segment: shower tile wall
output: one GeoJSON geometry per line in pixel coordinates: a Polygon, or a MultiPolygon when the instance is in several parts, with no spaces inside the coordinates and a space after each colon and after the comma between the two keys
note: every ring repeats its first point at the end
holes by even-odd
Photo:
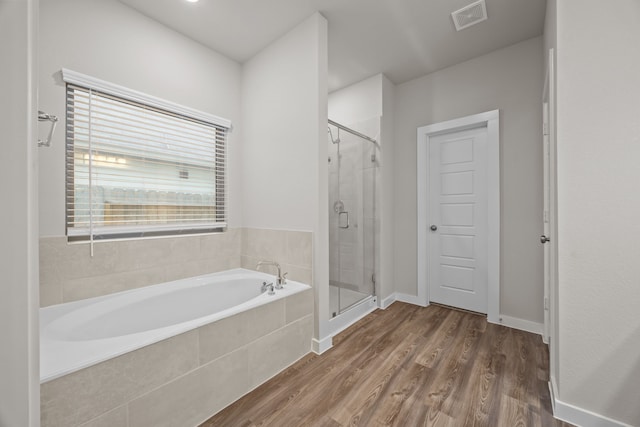
{"type": "MultiPolygon", "coordinates": [[[[378,178],[377,156],[373,162],[371,156],[376,154],[376,145],[341,130],[340,135],[341,144],[334,144],[329,141],[329,213],[330,281],[335,285],[369,295],[372,291],[371,277],[375,273],[376,259],[375,242],[379,237],[379,228],[375,219],[377,186],[375,185],[378,178]],[[345,211],[349,211],[350,225],[348,229],[340,228],[340,217],[333,206],[339,200],[343,202],[345,211]]],[[[346,126],[378,139],[380,122],[379,117],[346,126]]],[[[337,133],[333,127],[333,139],[337,138],[337,133]]]]}
{"type": "MultiPolygon", "coordinates": [[[[333,144],[336,150],[333,154],[335,160],[331,166],[334,170],[329,174],[332,180],[331,187],[334,191],[330,208],[331,221],[330,226],[333,232],[333,240],[330,240],[330,248],[339,248],[339,251],[332,251],[332,264],[330,280],[342,283],[346,286],[356,286],[363,281],[363,262],[362,239],[363,226],[361,210],[363,205],[362,196],[362,157],[361,146],[355,137],[341,132],[341,145],[333,144]],[[344,210],[349,212],[349,228],[340,228],[340,215],[334,211],[334,205],[340,200],[344,205],[344,210]],[[339,166],[340,172],[336,172],[339,166]]],[[[341,222],[345,222],[344,214],[341,222]]]]}
{"type": "MultiPolygon", "coordinates": [[[[367,283],[371,283],[371,279],[374,274],[376,278],[380,278],[379,269],[380,262],[379,257],[379,251],[376,246],[380,240],[379,212],[381,211],[379,206],[380,196],[380,175],[379,160],[380,154],[374,144],[366,142],[363,151],[364,208],[364,275],[367,283]]],[[[356,124],[354,128],[367,135],[369,135],[378,141],[380,140],[380,118],[375,118],[356,124]]]]}

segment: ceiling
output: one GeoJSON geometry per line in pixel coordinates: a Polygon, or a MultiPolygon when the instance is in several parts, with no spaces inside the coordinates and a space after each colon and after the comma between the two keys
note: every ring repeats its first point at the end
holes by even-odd
{"type": "Polygon", "coordinates": [[[189,3],[184,0],[119,0],[134,9],[240,63],[244,62],[316,11],[320,12],[328,21],[329,77],[329,90],[333,91],[379,73],[384,73],[391,81],[398,84],[542,34],[544,23],[546,0],[486,0],[488,20],[456,33],[450,13],[469,4],[474,0],[201,0],[197,3],[189,3]]]}

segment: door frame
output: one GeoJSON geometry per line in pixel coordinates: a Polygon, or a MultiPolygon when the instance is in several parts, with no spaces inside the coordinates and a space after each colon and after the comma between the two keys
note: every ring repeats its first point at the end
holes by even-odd
{"type": "Polygon", "coordinates": [[[542,97],[543,117],[543,142],[546,146],[545,151],[546,156],[543,160],[546,166],[544,171],[546,179],[543,178],[544,193],[547,198],[543,219],[547,220],[545,232],[550,239],[544,246],[545,255],[544,260],[545,264],[544,291],[544,320],[543,339],[549,346],[550,379],[553,383],[557,377],[558,361],[558,272],[557,265],[558,247],[557,208],[557,155],[556,114],[556,98],[555,51],[551,47],[547,53],[547,64],[542,97]]]}
{"type": "Polygon", "coordinates": [[[499,112],[499,111],[498,109],[477,114],[420,127],[417,130],[417,257],[418,299],[421,304],[428,305],[429,301],[428,262],[420,262],[428,258],[428,236],[429,179],[428,167],[429,161],[429,142],[431,137],[463,130],[487,127],[487,168],[488,248],[487,261],[488,285],[487,320],[492,323],[500,323],[500,186],[499,112]]]}

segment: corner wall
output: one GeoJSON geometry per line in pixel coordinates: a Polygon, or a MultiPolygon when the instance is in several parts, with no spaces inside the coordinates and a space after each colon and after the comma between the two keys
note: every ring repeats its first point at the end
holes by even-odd
{"type": "Polygon", "coordinates": [[[312,271],[315,300],[316,321],[314,337],[321,340],[325,337],[329,313],[328,306],[328,232],[326,206],[328,190],[326,163],[327,83],[327,20],[319,14],[315,13],[282,37],[271,44],[244,64],[242,72],[242,121],[243,125],[242,184],[243,226],[248,228],[313,232],[313,267],[312,271]]]}
{"type": "Polygon", "coordinates": [[[37,195],[38,187],[37,108],[37,27],[39,2],[34,0],[15,1],[0,1],[0,57],[4,59],[0,72],[0,118],[2,130],[3,166],[0,170],[0,192],[5,200],[0,213],[0,220],[3,225],[3,234],[0,246],[1,295],[0,304],[0,426],[39,426],[39,329],[38,296],[38,248],[37,195]]]}
{"type": "Polygon", "coordinates": [[[640,235],[640,167],[640,49],[640,1],[622,0],[613,4],[592,0],[557,1],[557,89],[559,296],[559,356],[558,399],[567,404],[561,408],[582,418],[568,419],[586,426],[640,425],[640,317],[638,313],[640,298],[640,247],[637,240],[640,235]]]}
{"type": "Polygon", "coordinates": [[[501,191],[501,281],[500,314],[525,321],[525,324],[540,328],[543,321],[543,252],[539,239],[542,223],[542,102],[543,78],[542,37],[537,37],[485,55],[397,86],[395,118],[395,272],[397,292],[417,296],[417,262],[424,262],[417,259],[416,148],[416,129],[421,126],[496,109],[500,109],[501,191]]]}

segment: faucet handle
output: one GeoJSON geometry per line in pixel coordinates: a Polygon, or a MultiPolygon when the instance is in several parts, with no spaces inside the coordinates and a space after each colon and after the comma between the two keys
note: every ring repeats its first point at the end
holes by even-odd
{"type": "Polygon", "coordinates": [[[261,293],[268,291],[268,295],[273,295],[275,294],[274,285],[271,281],[271,283],[264,281],[261,288],[261,293]]]}
{"type": "Polygon", "coordinates": [[[280,276],[278,276],[278,278],[276,282],[276,289],[283,289],[283,285],[286,284],[286,275],[289,273],[287,272],[286,272],[280,276]]]}

